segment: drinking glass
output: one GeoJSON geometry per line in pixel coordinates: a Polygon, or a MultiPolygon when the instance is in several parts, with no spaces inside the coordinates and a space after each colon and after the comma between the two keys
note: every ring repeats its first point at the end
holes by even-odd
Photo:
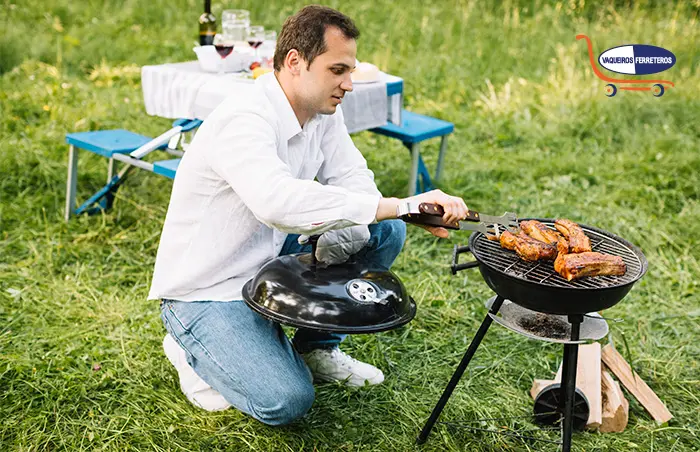
{"type": "Polygon", "coordinates": [[[253,25],[249,27],[246,39],[248,43],[255,51],[255,59],[258,60],[258,47],[264,42],[265,38],[265,30],[263,26],[257,25],[253,25]]]}
{"type": "Polygon", "coordinates": [[[273,60],[276,46],[277,32],[274,30],[265,30],[265,37],[263,45],[260,46],[259,51],[261,59],[261,63],[264,67],[273,68],[273,60]]]}
{"type": "Polygon", "coordinates": [[[264,40],[272,44],[276,43],[277,35],[277,34],[276,30],[266,30],[264,36],[265,36],[264,40]]]}
{"type": "Polygon", "coordinates": [[[234,9],[230,10],[224,10],[222,13],[222,30],[227,39],[231,39],[235,42],[241,42],[245,40],[248,27],[250,26],[250,13],[248,10],[240,9],[234,9]]]}
{"type": "Polygon", "coordinates": [[[220,55],[221,59],[219,65],[219,69],[218,73],[223,75],[224,71],[224,59],[229,56],[233,52],[234,44],[232,40],[227,38],[221,34],[216,34],[214,38],[214,45],[218,54],[220,55]]]}

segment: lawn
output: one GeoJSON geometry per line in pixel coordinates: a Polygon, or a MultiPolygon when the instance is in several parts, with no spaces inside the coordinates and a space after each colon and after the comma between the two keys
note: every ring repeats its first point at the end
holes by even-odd
{"type": "MultiPolygon", "coordinates": [[[[200,0],[129,0],[118,2],[52,0],[24,2],[0,2],[0,319],[0,450],[74,450],[439,451],[557,450],[553,444],[523,441],[487,432],[474,433],[439,424],[421,449],[413,443],[486,312],[483,303],[493,294],[475,269],[451,277],[448,264],[453,244],[467,242],[467,233],[453,233],[448,240],[435,239],[420,228],[410,228],[405,248],[393,268],[418,303],[418,315],[408,326],[387,333],[349,337],[343,348],[354,356],[383,368],[386,383],[365,390],[320,384],[312,411],[300,422],[283,428],[269,428],[232,410],[210,414],[188,405],[160,345],[164,333],[156,303],[145,301],[172,182],[142,171],[129,178],[110,212],[63,221],[68,132],[121,127],[154,137],[166,129],[170,120],[146,116],[141,92],[140,65],[191,60],[200,0]]],[[[640,247],[649,260],[649,271],[622,302],[604,314],[624,321],[610,324],[613,341],[675,416],[668,425],[658,426],[635,399],[630,399],[630,422],[622,434],[583,433],[574,435],[574,451],[694,451],[700,449],[700,252],[700,30],[698,1],[655,2],[508,1],[498,6],[475,1],[399,2],[361,0],[327,3],[354,17],[362,33],[357,56],[405,79],[406,108],[454,122],[441,189],[462,196],[470,207],[486,213],[518,212],[520,216],[567,217],[614,232],[640,247]],[[575,39],[577,33],[590,35],[596,53],[622,44],[641,43],[666,47],[678,57],[675,67],[660,76],[677,84],[659,99],[646,92],[620,92],[613,98],[604,97],[603,82],[592,73],[584,43],[575,39]]],[[[559,365],[561,346],[528,340],[493,326],[442,415],[445,421],[524,416],[533,410],[528,390],[534,378],[550,378],[559,365]]],[[[365,132],[353,136],[375,173],[379,189],[387,195],[403,196],[408,178],[408,154],[399,143],[365,132]]],[[[304,3],[242,1],[213,3],[217,17],[225,6],[250,8],[254,21],[276,28],[304,3]]],[[[84,199],[104,183],[106,161],[88,157],[81,159],[79,196],[84,199]]],[[[513,429],[543,439],[557,439],[557,434],[540,431],[526,419],[483,422],[483,429],[513,429]]],[[[438,150],[436,142],[425,147],[426,163],[434,166],[438,150]]]]}

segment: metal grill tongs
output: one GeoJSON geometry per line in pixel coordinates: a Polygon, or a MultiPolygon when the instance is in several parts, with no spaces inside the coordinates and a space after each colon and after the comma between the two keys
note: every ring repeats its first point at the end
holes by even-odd
{"type": "Polygon", "coordinates": [[[499,238],[501,233],[499,226],[503,226],[507,230],[516,234],[519,226],[516,213],[507,212],[501,216],[485,215],[472,210],[468,211],[467,216],[464,220],[452,223],[447,223],[443,221],[442,217],[445,213],[441,205],[429,203],[421,203],[409,201],[401,204],[397,209],[397,216],[405,222],[415,224],[443,227],[447,229],[479,231],[489,236],[499,238]]]}

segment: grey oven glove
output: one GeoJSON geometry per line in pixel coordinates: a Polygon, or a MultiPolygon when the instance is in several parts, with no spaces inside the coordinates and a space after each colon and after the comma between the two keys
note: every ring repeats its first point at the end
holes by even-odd
{"type": "MultiPolygon", "coordinates": [[[[369,241],[370,237],[368,226],[364,225],[357,225],[346,228],[328,231],[322,234],[318,241],[316,252],[316,257],[318,261],[331,265],[338,264],[345,262],[351,255],[355,254],[365,247],[369,241]]],[[[307,243],[309,236],[305,235],[301,235],[297,241],[303,245],[307,243]]]]}

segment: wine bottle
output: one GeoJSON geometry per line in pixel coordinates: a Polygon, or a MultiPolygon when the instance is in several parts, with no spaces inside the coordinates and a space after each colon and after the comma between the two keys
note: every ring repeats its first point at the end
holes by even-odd
{"type": "Polygon", "coordinates": [[[211,0],[205,0],[204,5],[204,13],[199,18],[199,35],[200,45],[213,45],[214,37],[216,34],[216,17],[211,12],[211,0]]]}

